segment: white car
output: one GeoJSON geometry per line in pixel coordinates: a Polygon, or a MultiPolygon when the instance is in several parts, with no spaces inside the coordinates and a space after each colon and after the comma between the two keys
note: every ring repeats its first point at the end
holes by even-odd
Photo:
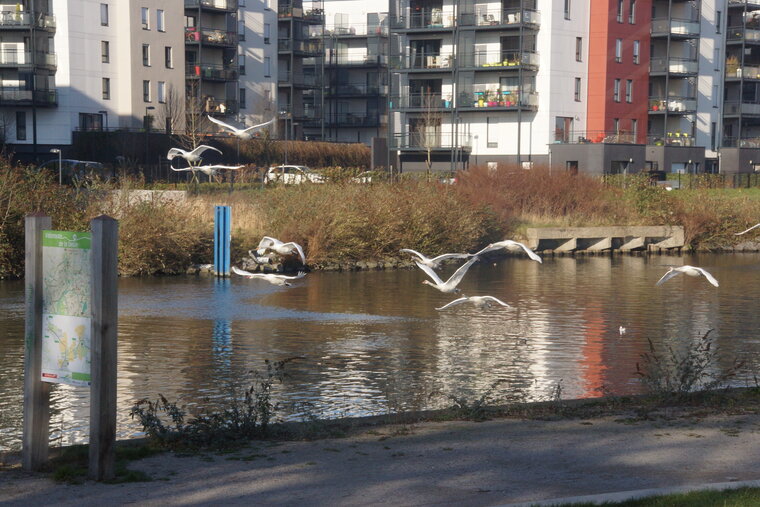
{"type": "Polygon", "coordinates": [[[264,183],[302,184],[307,182],[316,183],[323,183],[325,178],[321,175],[313,172],[306,166],[290,165],[274,166],[269,168],[264,177],[264,183]]]}

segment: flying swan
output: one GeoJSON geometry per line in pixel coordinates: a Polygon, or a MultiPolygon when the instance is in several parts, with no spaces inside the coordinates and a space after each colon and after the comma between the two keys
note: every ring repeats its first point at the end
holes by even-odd
{"type": "Polygon", "coordinates": [[[680,267],[671,267],[656,284],[657,287],[672,278],[680,274],[683,274],[694,277],[702,275],[713,285],[716,287],[720,286],[718,282],[712,275],[702,268],[685,265],[680,267]]]}
{"type": "Polygon", "coordinates": [[[511,307],[508,304],[492,296],[470,296],[472,297],[463,296],[452,301],[440,308],[436,308],[436,310],[441,311],[460,304],[467,302],[474,304],[476,308],[483,309],[489,309],[496,304],[505,307],[511,307]]]}
{"type": "Polygon", "coordinates": [[[433,269],[417,261],[415,261],[418,267],[424,271],[433,281],[425,280],[422,281],[423,284],[427,284],[445,293],[459,292],[459,289],[456,288],[468,270],[479,258],[475,256],[457,269],[451,277],[445,282],[443,282],[433,269]]]}
{"type": "Polygon", "coordinates": [[[218,149],[214,147],[206,145],[201,145],[190,151],[186,151],[179,148],[171,148],[167,154],[167,159],[171,161],[176,157],[180,157],[184,159],[189,163],[192,163],[200,161],[202,157],[202,153],[208,150],[213,150],[221,154],[223,153],[218,149]]]}
{"type": "Polygon", "coordinates": [[[302,247],[298,244],[294,242],[283,243],[283,242],[277,239],[265,236],[264,235],[257,248],[257,253],[260,257],[265,254],[267,250],[271,250],[280,255],[289,255],[297,253],[301,257],[302,264],[306,264],[305,256],[302,247]]]}
{"type": "Polygon", "coordinates": [[[490,244],[473,255],[482,255],[482,254],[498,250],[503,248],[511,252],[518,252],[523,249],[530,259],[542,263],[542,259],[534,252],[524,244],[522,243],[510,240],[505,240],[499,242],[490,244]]]}
{"type": "Polygon", "coordinates": [[[275,118],[263,123],[249,127],[244,129],[240,129],[219,120],[209,115],[208,116],[209,120],[227,130],[233,135],[242,140],[248,140],[252,139],[255,131],[268,125],[274,122],[275,118]]]}
{"type": "Polygon", "coordinates": [[[400,252],[405,252],[417,257],[420,263],[435,269],[439,268],[442,261],[449,259],[465,259],[473,256],[471,254],[467,254],[451,253],[443,254],[433,258],[430,258],[412,249],[401,249],[400,252]]]}
{"type": "Polygon", "coordinates": [[[274,285],[283,286],[291,286],[290,280],[294,280],[302,278],[307,274],[300,270],[297,275],[293,276],[280,275],[268,273],[252,273],[233,266],[231,269],[235,274],[251,279],[257,278],[262,279],[274,285]]]}

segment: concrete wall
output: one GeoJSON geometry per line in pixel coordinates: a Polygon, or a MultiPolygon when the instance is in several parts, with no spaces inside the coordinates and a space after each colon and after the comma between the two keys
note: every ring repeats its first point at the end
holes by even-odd
{"type": "Polygon", "coordinates": [[[647,145],[646,150],[646,160],[656,163],[657,170],[668,172],[677,172],[682,169],[685,172],[705,172],[705,149],[701,147],[661,146],[647,145]]]}
{"type": "Polygon", "coordinates": [[[578,161],[578,172],[593,175],[601,175],[610,172],[613,161],[627,162],[632,160],[627,167],[628,174],[643,171],[645,164],[646,152],[645,145],[627,144],[593,143],[587,144],[554,144],[550,146],[551,166],[553,170],[563,171],[567,169],[567,161],[578,161]]]}

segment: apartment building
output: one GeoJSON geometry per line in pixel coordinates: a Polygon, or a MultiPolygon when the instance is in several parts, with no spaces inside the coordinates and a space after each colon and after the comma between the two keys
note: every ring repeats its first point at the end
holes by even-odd
{"type": "Polygon", "coordinates": [[[269,120],[277,115],[276,101],[277,97],[277,63],[278,59],[277,22],[276,4],[272,9],[272,0],[238,0],[239,10],[238,18],[239,24],[239,34],[238,57],[239,72],[238,83],[239,87],[238,98],[239,111],[238,120],[247,125],[259,124],[269,120]]]}

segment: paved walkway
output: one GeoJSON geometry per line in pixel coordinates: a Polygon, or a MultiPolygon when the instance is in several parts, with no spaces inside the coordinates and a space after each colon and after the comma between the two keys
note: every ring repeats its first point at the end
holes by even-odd
{"type": "Polygon", "coordinates": [[[657,488],[760,479],[760,414],[651,422],[635,422],[616,418],[550,421],[495,420],[481,423],[467,422],[426,423],[413,426],[377,428],[349,438],[308,442],[258,443],[231,454],[181,457],[169,453],[132,463],[131,468],[145,471],[157,480],[151,483],[58,485],[45,478],[14,471],[0,473],[0,502],[12,505],[108,505],[127,504],[150,505],[295,505],[337,506],[360,505],[496,505],[657,488]]]}

